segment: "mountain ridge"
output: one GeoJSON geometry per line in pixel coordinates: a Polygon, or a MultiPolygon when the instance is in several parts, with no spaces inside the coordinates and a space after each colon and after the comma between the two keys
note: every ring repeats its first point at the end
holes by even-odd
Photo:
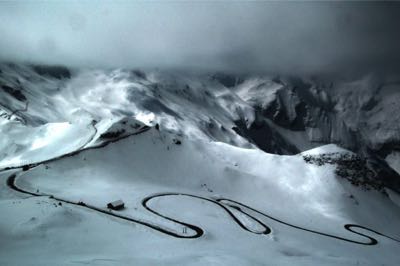
{"type": "MultiPolygon", "coordinates": [[[[199,76],[165,73],[159,71],[147,72],[136,70],[117,69],[113,70],[82,70],[56,66],[1,64],[0,85],[4,92],[0,97],[2,123],[15,122],[15,128],[36,127],[49,123],[67,122],[73,125],[78,124],[90,125],[91,121],[116,120],[131,116],[148,125],[159,124],[160,128],[184,137],[205,139],[211,141],[219,141],[240,147],[257,147],[265,152],[277,154],[296,154],[318,146],[333,143],[367,158],[368,166],[381,177],[386,185],[395,190],[400,191],[400,177],[388,164],[394,165],[393,159],[385,162],[386,158],[397,158],[395,154],[400,150],[400,132],[396,123],[400,118],[400,106],[396,105],[400,97],[397,92],[400,88],[400,84],[392,81],[386,83],[370,76],[354,81],[322,81],[315,78],[303,78],[272,76],[239,76],[224,74],[201,75],[199,76]]],[[[21,149],[26,144],[15,144],[21,149]]]]}

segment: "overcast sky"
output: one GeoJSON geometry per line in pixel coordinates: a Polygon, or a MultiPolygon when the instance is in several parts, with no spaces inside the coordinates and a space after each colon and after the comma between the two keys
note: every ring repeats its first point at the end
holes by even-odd
{"type": "Polygon", "coordinates": [[[37,63],[60,64],[97,67],[170,68],[216,71],[311,73],[326,72],[372,72],[377,71],[396,72],[400,65],[400,3],[288,2],[141,2],[115,1],[23,1],[0,2],[0,59],[8,61],[29,61],[37,63]]]}

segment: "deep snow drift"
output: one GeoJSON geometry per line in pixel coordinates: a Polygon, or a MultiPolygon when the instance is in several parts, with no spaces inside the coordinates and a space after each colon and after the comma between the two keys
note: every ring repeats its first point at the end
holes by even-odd
{"type": "Polygon", "coordinates": [[[0,202],[0,265],[150,265],[398,265],[400,249],[400,210],[397,149],[399,138],[397,127],[396,83],[376,85],[371,79],[326,85],[318,81],[304,81],[273,77],[233,77],[222,75],[196,76],[122,70],[70,70],[62,68],[31,67],[7,64],[1,66],[0,83],[3,90],[0,94],[1,169],[0,202]],[[119,212],[106,209],[107,203],[121,198],[127,207],[119,212]],[[368,172],[368,179],[358,176],[368,172]]]}

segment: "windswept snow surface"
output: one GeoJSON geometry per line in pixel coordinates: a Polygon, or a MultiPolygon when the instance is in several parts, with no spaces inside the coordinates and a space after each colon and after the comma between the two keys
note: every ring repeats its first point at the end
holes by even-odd
{"type": "Polygon", "coordinates": [[[400,152],[393,152],[387,156],[386,159],[386,160],[390,166],[400,174],[400,152]]]}
{"type": "MultiPolygon", "coordinates": [[[[317,147],[304,137],[304,132],[290,130],[281,125],[272,128],[283,139],[304,141],[296,147],[315,148],[296,155],[279,155],[267,153],[233,129],[239,120],[248,128],[257,123],[256,106],[263,105],[261,99],[273,100],[283,84],[270,79],[271,91],[255,86],[261,79],[253,78],[243,82],[235,79],[235,88],[229,88],[213,77],[190,77],[122,70],[105,71],[91,70],[73,72],[70,78],[40,74],[27,66],[4,65],[0,77],[1,85],[14,86],[1,94],[3,109],[0,127],[2,151],[0,181],[0,265],[308,265],[397,265],[400,260],[400,212],[397,192],[388,189],[389,195],[373,190],[364,190],[335,175],[335,165],[329,164],[320,166],[304,162],[303,155],[344,154],[350,151],[333,144],[317,147]],[[119,199],[125,202],[125,210],[111,211],[106,208],[107,203],[119,199]],[[21,101],[29,102],[27,110],[18,112],[25,106],[21,101]]],[[[319,97],[325,101],[327,96],[320,92],[319,97]]]]}

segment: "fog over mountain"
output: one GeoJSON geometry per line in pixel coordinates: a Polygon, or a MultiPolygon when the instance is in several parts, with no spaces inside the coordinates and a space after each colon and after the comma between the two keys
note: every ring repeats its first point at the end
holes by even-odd
{"type": "Polygon", "coordinates": [[[367,73],[396,74],[400,63],[400,36],[398,26],[400,22],[400,4],[388,2],[234,2],[223,1],[219,2],[152,1],[146,2],[112,1],[12,1],[1,3],[0,15],[1,25],[0,57],[9,61],[19,60],[40,63],[80,66],[150,68],[235,72],[250,72],[308,73],[363,74],[367,73]]]}
{"type": "Polygon", "coordinates": [[[332,266],[399,266],[400,250],[400,4],[395,2],[328,2],[192,1],[55,1],[1,1],[0,7],[0,265],[14,266],[93,265],[147,265],[332,266]]]}

